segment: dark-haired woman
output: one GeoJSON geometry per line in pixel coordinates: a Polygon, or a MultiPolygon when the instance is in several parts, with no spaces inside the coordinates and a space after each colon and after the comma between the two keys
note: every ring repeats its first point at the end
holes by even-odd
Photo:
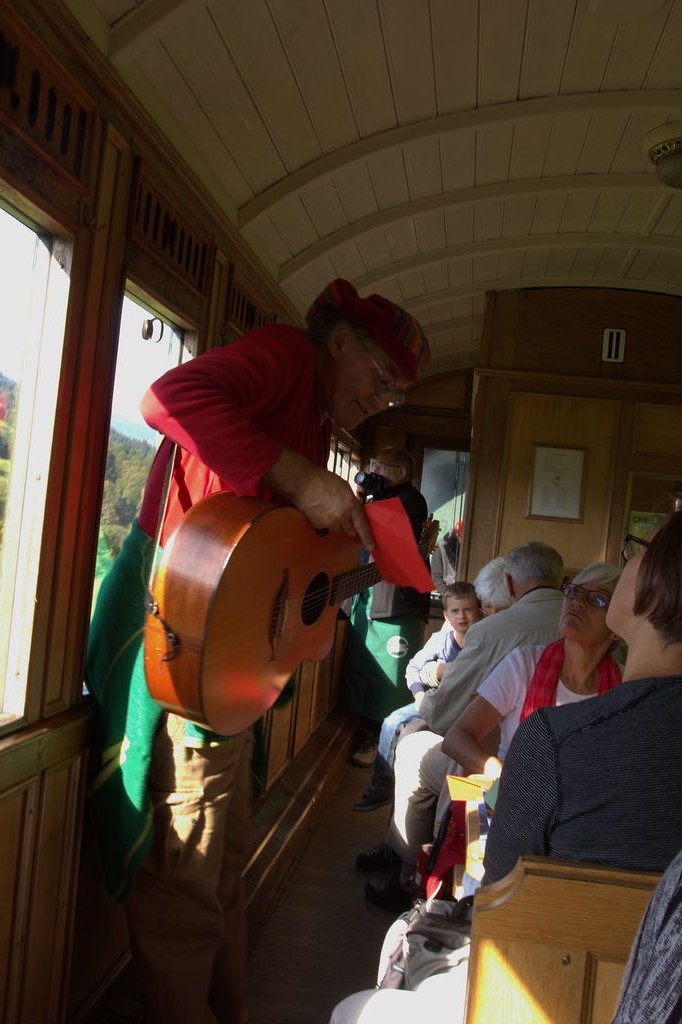
{"type": "Polygon", "coordinates": [[[609,605],[606,624],[629,645],[622,685],[592,700],[559,708],[542,708],[527,718],[516,732],[505,761],[496,808],[486,847],[484,885],[504,877],[524,853],[604,863],[629,869],[664,870],[682,846],[682,802],[679,798],[680,759],[682,752],[682,510],[664,522],[626,565],[609,605]]]}

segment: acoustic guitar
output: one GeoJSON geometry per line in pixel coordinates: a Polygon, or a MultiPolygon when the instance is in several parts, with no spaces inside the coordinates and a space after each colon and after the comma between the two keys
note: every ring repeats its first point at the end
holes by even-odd
{"type": "MultiPolygon", "coordinates": [[[[145,622],[144,651],[146,679],[152,696],[167,709],[227,736],[237,733],[260,718],[274,702],[300,661],[323,659],[332,647],[338,607],[345,599],[382,579],[375,563],[359,566],[360,543],[340,533],[318,533],[298,509],[223,492],[206,497],[189,511],[166,544],[156,572],[145,622]]],[[[423,555],[432,552],[439,523],[428,520],[419,547],[423,555]]]]}

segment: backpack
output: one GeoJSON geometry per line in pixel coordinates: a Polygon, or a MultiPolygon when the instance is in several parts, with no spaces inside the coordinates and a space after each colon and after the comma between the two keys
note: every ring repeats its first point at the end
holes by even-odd
{"type": "Polygon", "coordinates": [[[470,942],[472,897],[467,897],[455,902],[450,900],[417,900],[412,908],[400,916],[388,932],[381,958],[387,964],[378,984],[379,988],[415,990],[425,978],[454,970],[463,964],[468,964],[470,942]]]}

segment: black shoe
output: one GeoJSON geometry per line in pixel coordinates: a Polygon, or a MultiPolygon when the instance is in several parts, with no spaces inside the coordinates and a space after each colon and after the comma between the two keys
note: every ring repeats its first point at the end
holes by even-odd
{"type": "Polygon", "coordinates": [[[356,866],[362,870],[375,870],[393,865],[400,864],[400,858],[388,845],[382,842],[378,845],[357,855],[356,860],[356,866]]]}
{"type": "Polygon", "coordinates": [[[393,781],[386,783],[371,783],[361,798],[353,804],[353,811],[369,811],[377,809],[390,803],[393,798],[393,781]]]}
{"type": "Polygon", "coordinates": [[[365,887],[365,897],[374,904],[397,914],[402,913],[410,908],[413,902],[412,887],[405,887],[401,882],[399,871],[386,881],[382,882],[375,880],[368,881],[365,887]]]}

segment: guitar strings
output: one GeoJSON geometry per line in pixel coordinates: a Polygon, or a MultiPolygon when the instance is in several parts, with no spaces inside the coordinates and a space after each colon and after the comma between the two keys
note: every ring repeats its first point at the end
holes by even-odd
{"type": "MultiPolygon", "coordinates": [[[[381,580],[382,578],[376,563],[370,563],[365,566],[355,567],[331,578],[331,583],[328,590],[330,600],[325,599],[325,605],[332,606],[341,604],[347,598],[353,596],[361,590],[373,585],[381,580]]],[[[306,595],[301,602],[301,611],[305,612],[319,605],[322,588],[319,590],[306,595]]],[[[419,544],[418,549],[421,555],[426,555],[428,544],[419,544]]],[[[289,599],[295,599],[307,591],[298,591],[289,595],[289,599]]],[[[278,616],[276,610],[273,614],[273,624],[278,616]]]]}

